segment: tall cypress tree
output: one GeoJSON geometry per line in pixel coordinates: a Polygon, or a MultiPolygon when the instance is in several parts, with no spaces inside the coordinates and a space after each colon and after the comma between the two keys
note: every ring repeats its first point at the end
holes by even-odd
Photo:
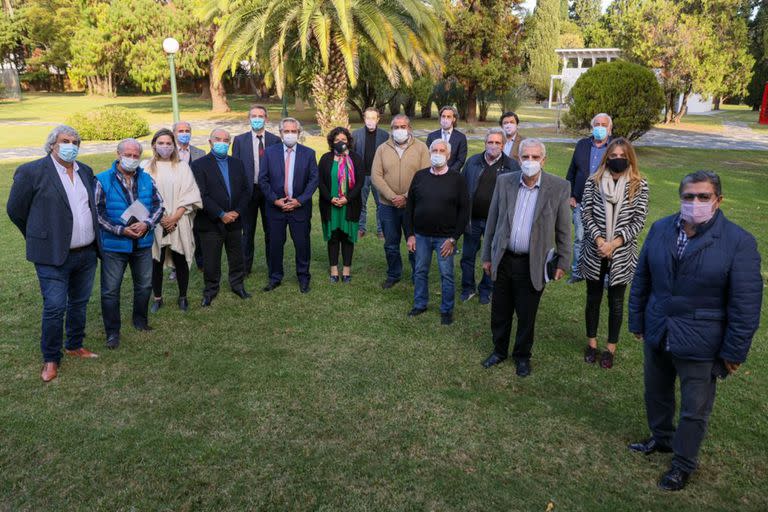
{"type": "Polygon", "coordinates": [[[561,0],[538,0],[537,5],[531,17],[526,20],[526,53],[528,64],[528,81],[541,99],[547,97],[549,90],[550,76],[558,71],[559,58],[554,51],[557,47],[560,31],[561,0]]]}
{"type": "Polygon", "coordinates": [[[748,86],[747,103],[755,110],[760,108],[765,85],[768,80],[768,0],[762,0],[759,4],[759,8],[755,17],[751,22],[750,31],[750,51],[755,60],[752,78],[748,86]]]}

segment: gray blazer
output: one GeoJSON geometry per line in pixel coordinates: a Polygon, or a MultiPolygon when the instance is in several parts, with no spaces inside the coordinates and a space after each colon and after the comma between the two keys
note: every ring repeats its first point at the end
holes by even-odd
{"type": "MultiPolygon", "coordinates": [[[[569,205],[570,191],[570,184],[565,180],[542,171],[540,189],[535,210],[530,241],[530,266],[531,282],[538,292],[544,288],[544,271],[547,252],[554,246],[558,256],[557,267],[565,271],[569,268],[571,256],[571,210],[569,205]]],[[[498,266],[509,244],[516,200],[521,178],[521,171],[498,175],[498,177],[487,220],[482,251],[482,262],[492,262],[492,280],[496,280],[498,266]]]]}
{"type": "Polygon", "coordinates": [[[190,163],[199,159],[205,156],[207,153],[203,150],[195,146],[191,145],[189,146],[190,152],[190,163]]]}

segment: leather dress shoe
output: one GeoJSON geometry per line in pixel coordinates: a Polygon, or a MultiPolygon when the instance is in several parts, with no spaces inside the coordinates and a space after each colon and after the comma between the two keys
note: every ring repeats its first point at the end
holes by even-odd
{"type": "Polygon", "coordinates": [[[232,291],[234,293],[242,299],[247,299],[251,298],[251,294],[247,292],[244,288],[240,288],[232,291]]]}
{"type": "Polygon", "coordinates": [[[393,287],[394,285],[400,281],[400,279],[391,279],[387,278],[381,285],[382,289],[389,289],[393,287]]]}
{"type": "Polygon", "coordinates": [[[516,374],[520,377],[526,377],[530,375],[531,371],[531,366],[529,360],[519,360],[515,362],[516,364],[516,374]]]}
{"type": "Polygon", "coordinates": [[[408,317],[415,317],[420,315],[427,311],[424,307],[423,309],[413,307],[410,311],[409,310],[408,317]]]}
{"type": "Polygon", "coordinates": [[[106,347],[109,349],[116,349],[118,348],[120,343],[120,339],[119,334],[111,334],[113,335],[109,335],[106,341],[106,347]]]}
{"type": "Polygon", "coordinates": [[[201,305],[203,307],[209,307],[211,306],[213,301],[213,297],[208,296],[204,296],[202,300],[201,305]]]}
{"type": "Polygon", "coordinates": [[[658,487],[663,490],[670,491],[677,491],[681,490],[685,487],[690,476],[690,473],[684,471],[673,467],[661,477],[658,483],[658,487]]]}
{"type": "Polygon", "coordinates": [[[147,324],[133,324],[134,328],[139,331],[142,331],[147,332],[152,330],[152,327],[147,324]]]}
{"type": "Polygon", "coordinates": [[[42,368],[41,375],[41,379],[45,382],[49,382],[53,380],[57,377],[58,364],[55,362],[45,362],[42,368]]]}
{"type": "Polygon", "coordinates": [[[159,309],[163,306],[163,300],[161,299],[154,299],[150,307],[150,312],[153,313],[157,313],[159,309]]]}
{"type": "Polygon", "coordinates": [[[65,353],[70,356],[84,358],[98,358],[98,355],[82,347],[74,350],[65,350],[65,353]]]}
{"type": "Polygon", "coordinates": [[[179,297],[178,300],[178,306],[181,311],[188,311],[189,304],[188,301],[187,297],[179,297]]]}
{"type": "Polygon", "coordinates": [[[656,452],[664,453],[668,453],[672,452],[672,448],[666,445],[660,444],[652,437],[646,440],[629,444],[627,448],[632,451],[649,455],[656,452]]]}
{"type": "Polygon", "coordinates": [[[302,294],[304,294],[309,293],[310,289],[310,283],[308,282],[304,283],[300,283],[299,285],[299,289],[302,294]]]}
{"type": "Polygon", "coordinates": [[[487,369],[499,364],[503,362],[506,358],[500,356],[493,352],[482,364],[483,367],[487,369]]]}
{"type": "Polygon", "coordinates": [[[281,285],[281,281],[276,281],[274,282],[269,282],[261,291],[268,292],[272,291],[281,285]]]}
{"type": "Polygon", "coordinates": [[[441,313],[441,325],[451,325],[453,322],[453,314],[451,313],[441,313]]]}

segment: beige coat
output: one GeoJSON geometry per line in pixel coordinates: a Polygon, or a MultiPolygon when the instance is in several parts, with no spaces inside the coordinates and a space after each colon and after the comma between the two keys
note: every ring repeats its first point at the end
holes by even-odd
{"type": "MultiPolygon", "coordinates": [[[[149,161],[145,161],[140,164],[153,178],[158,191],[163,199],[165,211],[165,215],[173,215],[178,208],[184,207],[186,211],[179,220],[176,229],[163,237],[163,227],[159,222],[156,226],[152,254],[154,261],[160,261],[161,248],[170,247],[172,251],[184,255],[190,268],[194,259],[195,245],[193,233],[193,223],[196,209],[202,208],[202,202],[200,192],[189,165],[184,162],[172,163],[168,161],[158,161],[154,172],[148,169],[149,161]]],[[[170,253],[166,251],[165,265],[172,266],[170,253]]]]}
{"type": "Polygon", "coordinates": [[[392,138],[378,147],[374,156],[371,173],[372,181],[379,193],[379,199],[382,204],[392,206],[392,198],[398,195],[407,195],[413,176],[417,171],[430,167],[430,153],[425,143],[411,136],[401,157],[395,148],[395,144],[392,138]]]}

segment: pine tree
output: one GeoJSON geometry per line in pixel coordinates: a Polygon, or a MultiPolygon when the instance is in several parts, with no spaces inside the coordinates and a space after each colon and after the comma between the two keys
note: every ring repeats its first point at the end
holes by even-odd
{"type": "Polygon", "coordinates": [[[548,95],[551,74],[557,73],[559,61],[556,51],[560,32],[560,16],[561,4],[560,0],[539,0],[533,14],[526,22],[526,54],[528,62],[528,81],[541,99],[548,95]]]}

